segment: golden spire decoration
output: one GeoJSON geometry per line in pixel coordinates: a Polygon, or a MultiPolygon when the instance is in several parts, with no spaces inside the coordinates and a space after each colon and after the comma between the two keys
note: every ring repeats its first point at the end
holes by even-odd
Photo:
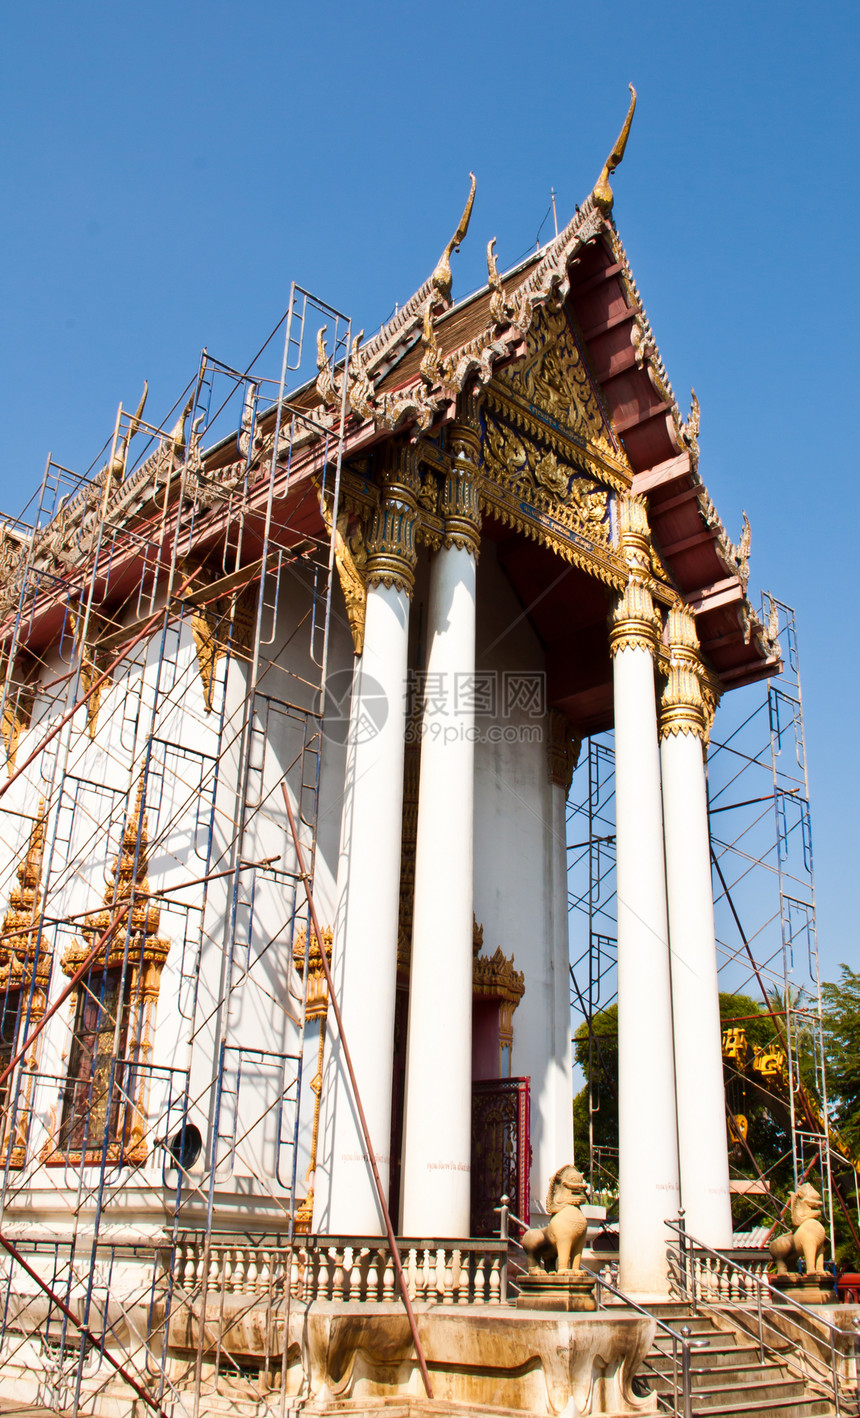
{"type": "Polygon", "coordinates": [[[450,301],[452,284],[452,273],[450,259],[453,250],[458,249],[467,234],[476,190],[476,179],[474,174],[470,172],[471,188],[460,222],[454,234],[446,246],[431,277],[431,284],[446,303],[450,301]]]}
{"type": "Polygon", "coordinates": [[[637,99],[636,91],[632,83],[628,86],[632,96],[627,115],[619,136],[605,163],[599,178],[593,190],[592,196],[595,203],[602,212],[609,213],[612,209],[614,198],[608,177],[618,166],[622,160],[625,152],[637,99]]]}

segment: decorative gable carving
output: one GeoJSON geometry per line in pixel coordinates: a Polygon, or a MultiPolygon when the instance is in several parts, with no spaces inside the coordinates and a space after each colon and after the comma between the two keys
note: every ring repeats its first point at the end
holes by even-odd
{"type": "Polygon", "coordinates": [[[627,465],[626,456],[607,419],[563,307],[538,310],[528,332],[526,354],[523,362],[497,376],[498,383],[527,404],[532,412],[575,437],[576,441],[591,447],[600,455],[627,465]]]}

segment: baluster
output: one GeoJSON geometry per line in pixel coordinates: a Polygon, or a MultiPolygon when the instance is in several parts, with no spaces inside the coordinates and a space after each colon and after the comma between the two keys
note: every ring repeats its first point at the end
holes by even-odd
{"type": "Polygon", "coordinates": [[[486,1298],[487,1277],[485,1268],[486,1264],[486,1257],[479,1253],[475,1258],[474,1282],[473,1287],[473,1303],[481,1305],[485,1304],[486,1298]]]}
{"type": "Polygon", "coordinates": [[[383,1284],[383,1292],[382,1296],[383,1302],[393,1302],[395,1295],[394,1289],[395,1279],[394,1265],[390,1251],[386,1249],[383,1253],[384,1259],[383,1284]]]}
{"type": "Polygon", "coordinates": [[[414,1256],[414,1297],[418,1300],[427,1300],[427,1276],[429,1276],[430,1262],[430,1251],[418,1252],[414,1256]]]}
{"type": "Polygon", "coordinates": [[[254,1248],[242,1246],[235,1248],[233,1255],[232,1289],[238,1293],[244,1293],[248,1287],[248,1277],[249,1269],[255,1255],[254,1248]]]}
{"type": "Polygon", "coordinates": [[[318,1268],[315,1279],[313,1299],[329,1299],[329,1255],[327,1249],[323,1248],[318,1253],[318,1268]]]}
{"type": "Polygon", "coordinates": [[[499,1305],[501,1302],[501,1258],[496,1254],[492,1259],[491,1263],[489,1279],[489,1305],[499,1305]]]}
{"type": "Polygon", "coordinates": [[[223,1253],[222,1272],[222,1289],[227,1293],[241,1289],[241,1267],[242,1253],[238,1247],[226,1247],[223,1253]]]}
{"type": "Polygon", "coordinates": [[[367,1301],[367,1270],[369,1251],[365,1248],[360,1248],[355,1253],[355,1257],[353,1277],[351,1284],[351,1299],[358,1301],[367,1301]]]}
{"type": "Polygon", "coordinates": [[[267,1295],[286,1295],[288,1288],[291,1257],[289,1251],[265,1248],[256,1252],[254,1284],[255,1293],[267,1295]]]}
{"type": "Polygon", "coordinates": [[[344,1266],[344,1260],[345,1252],[335,1248],[333,1255],[333,1274],[332,1299],[337,1302],[343,1302],[345,1277],[344,1266]]]}
{"type": "Polygon", "coordinates": [[[218,1250],[213,1247],[210,1251],[210,1259],[208,1277],[208,1288],[214,1290],[217,1286],[220,1278],[222,1258],[218,1250]]]}
{"type": "Polygon", "coordinates": [[[355,1250],[350,1244],[343,1249],[343,1295],[349,1300],[353,1299],[352,1291],[356,1273],[355,1256],[355,1250]]]}
{"type": "Polygon", "coordinates": [[[289,1289],[291,1297],[297,1300],[300,1298],[299,1292],[300,1284],[300,1253],[294,1249],[290,1258],[289,1289]]]}
{"type": "Polygon", "coordinates": [[[458,1256],[459,1260],[459,1267],[458,1304],[467,1306],[470,1302],[470,1263],[472,1256],[469,1251],[460,1251],[458,1256]]]}
{"type": "Polygon", "coordinates": [[[455,1262],[460,1252],[453,1250],[448,1250],[447,1247],[444,1253],[445,1259],[443,1304],[449,1305],[454,1303],[454,1272],[455,1262]]]}
{"type": "Polygon", "coordinates": [[[417,1288],[417,1274],[418,1266],[417,1251],[413,1246],[406,1251],[401,1253],[401,1259],[403,1271],[406,1280],[407,1290],[411,1301],[415,1300],[417,1288]]]}
{"type": "Polygon", "coordinates": [[[277,1292],[286,1294],[295,1252],[285,1248],[281,1250],[272,1250],[268,1255],[266,1278],[266,1287],[271,1293],[276,1285],[280,1287],[277,1292]]]}
{"type": "Polygon", "coordinates": [[[367,1282],[366,1299],[370,1302],[378,1301],[379,1277],[379,1265],[380,1253],[374,1249],[370,1249],[367,1275],[367,1282]]]}
{"type": "Polygon", "coordinates": [[[435,1252],[435,1266],[433,1272],[433,1282],[436,1298],[439,1303],[443,1302],[444,1296],[445,1253],[443,1248],[437,1248],[435,1252]]]}

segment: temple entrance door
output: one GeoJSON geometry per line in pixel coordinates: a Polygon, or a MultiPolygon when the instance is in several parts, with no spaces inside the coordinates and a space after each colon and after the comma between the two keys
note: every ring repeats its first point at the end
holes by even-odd
{"type": "Polygon", "coordinates": [[[498,1234],[499,1226],[498,1206],[502,1195],[508,1195],[511,1210],[525,1221],[529,1221],[529,1177],[531,1161],[530,1128],[530,1078],[504,1078],[478,1081],[472,1083],[471,1214],[471,1233],[473,1237],[485,1237],[498,1234]]]}

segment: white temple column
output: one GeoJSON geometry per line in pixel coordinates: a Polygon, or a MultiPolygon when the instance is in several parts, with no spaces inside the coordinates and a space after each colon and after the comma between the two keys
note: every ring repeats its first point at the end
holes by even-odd
{"type": "Polygon", "coordinates": [[[732,1246],[732,1225],[709,835],[703,754],[706,720],[699,676],[698,640],[692,613],[683,607],[669,611],[670,676],[662,700],[661,749],[674,1031],[681,1198],[690,1234],[717,1249],[732,1246]]]}
{"type": "Polygon", "coordinates": [[[670,1234],[662,1223],[678,1214],[679,1198],[671,997],[659,751],[657,729],[654,654],[661,622],[650,596],[650,544],[645,504],[629,496],[619,502],[620,550],[628,565],[628,584],[614,612],[611,638],[614,678],[618,941],[620,1287],[635,1296],[668,1294],[666,1247],[670,1234]]]}
{"type": "Polygon", "coordinates": [[[436,554],[431,565],[416,853],[404,1134],[402,1234],[411,1236],[468,1237],[470,1228],[474,738],[475,726],[469,679],[475,668],[475,594],[479,517],[475,476],[480,445],[474,424],[457,424],[451,434],[452,468],[446,479],[441,508],[445,517],[445,544],[436,554]]]}
{"type": "MultiPolygon", "coordinates": [[[[409,607],[414,578],[414,520],[417,507],[413,449],[402,452],[398,467],[386,469],[380,506],[368,534],[367,593],[363,651],[355,660],[342,823],[332,969],[349,1049],[383,1186],[388,1191],[400,874],[409,607]]],[[[383,1235],[384,1224],[332,1011],[328,1016],[328,1056],[324,1081],[326,1142],[316,1173],[314,1229],[332,1234],[383,1235]]]]}

